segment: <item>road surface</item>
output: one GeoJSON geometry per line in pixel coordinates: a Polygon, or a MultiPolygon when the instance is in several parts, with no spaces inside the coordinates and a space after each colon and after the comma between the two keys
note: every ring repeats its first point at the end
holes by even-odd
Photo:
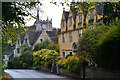
{"type": "Polygon", "coordinates": [[[48,73],[35,70],[30,70],[16,69],[6,69],[5,72],[12,76],[14,79],[15,80],[75,80],[67,77],[65,77],[61,76],[48,73]]]}

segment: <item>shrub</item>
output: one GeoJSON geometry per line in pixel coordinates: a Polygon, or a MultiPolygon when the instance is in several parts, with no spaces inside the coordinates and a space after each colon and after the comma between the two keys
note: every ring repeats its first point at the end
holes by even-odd
{"type": "Polygon", "coordinates": [[[33,66],[33,55],[31,54],[23,53],[25,54],[21,54],[19,57],[19,62],[20,60],[19,65],[20,63],[23,69],[27,69],[32,66],[33,66]]]}
{"type": "Polygon", "coordinates": [[[37,51],[43,49],[47,49],[47,47],[50,43],[50,42],[47,38],[46,40],[40,43],[37,43],[34,48],[34,51],[37,51]]]}
{"type": "Polygon", "coordinates": [[[24,44],[20,46],[21,51],[22,55],[24,53],[29,53],[33,50],[32,49],[29,45],[26,44],[24,44]]]}
{"type": "Polygon", "coordinates": [[[57,63],[60,67],[65,69],[69,72],[75,72],[76,73],[80,71],[80,64],[83,63],[81,62],[86,60],[84,57],[80,56],[69,56],[68,58],[64,58],[58,61],[57,63]]]}
{"type": "Polygon", "coordinates": [[[18,57],[11,56],[9,61],[8,64],[8,68],[11,69],[15,69],[13,68],[18,69],[27,69],[33,65],[33,56],[34,55],[25,53],[23,54],[22,54],[18,57]]]}
{"type": "Polygon", "coordinates": [[[59,45],[54,43],[55,42],[50,42],[50,43],[47,47],[47,49],[54,50],[57,52],[59,52],[59,45]]]}
{"type": "Polygon", "coordinates": [[[33,58],[34,64],[41,65],[43,65],[47,67],[50,67],[52,63],[52,57],[55,56],[55,57],[58,56],[58,52],[57,52],[54,50],[43,49],[38,51],[37,51],[33,53],[34,60],[33,58]]]}
{"type": "Polygon", "coordinates": [[[119,66],[120,67],[119,57],[120,59],[120,49],[119,51],[120,45],[120,22],[119,24],[120,20],[119,22],[113,25],[110,25],[110,27],[108,31],[104,33],[104,35],[98,40],[98,44],[97,47],[98,45],[97,51],[98,53],[95,58],[97,58],[95,59],[99,62],[100,66],[108,70],[120,70],[119,66]]]}
{"type": "Polygon", "coordinates": [[[37,43],[34,48],[34,51],[37,51],[43,49],[55,50],[55,51],[59,52],[59,45],[54,43],[55,42],[50,42],[48,39],[40,43],[37,43]]]}
{"type": "Polygon", "coordinates": [[[109,25],[105,26],[107,25],[102,25],[98,26],[95,28],[84,33],[80,39],[79,41],[78,52],[77,52],[78,54],[83,56],[89,59],[90,58],[92,58],[94,62],[98,64],[98,68],[99,67],[109,70],[107,69],[112,70],[120,70],[119,68],[120,66],[119,60],[120,54],[119,55],[120,51],[119,49],[120,45],[120,20],[119,20],[113,24],[109,25]]]}

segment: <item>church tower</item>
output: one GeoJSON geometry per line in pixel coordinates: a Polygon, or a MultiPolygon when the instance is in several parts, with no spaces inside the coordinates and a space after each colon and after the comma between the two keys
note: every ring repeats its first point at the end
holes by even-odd
{"type": "Polygon", "coordinates": [[[39,7],[37,10],[37,18],[34,24],[36,32],[37,31],[42,31],[43,30],[48,31],[52,31],[52,20],[53,19],[49,20],[48,16],[46,20],[41,20],[39,14],[39,7]]]}

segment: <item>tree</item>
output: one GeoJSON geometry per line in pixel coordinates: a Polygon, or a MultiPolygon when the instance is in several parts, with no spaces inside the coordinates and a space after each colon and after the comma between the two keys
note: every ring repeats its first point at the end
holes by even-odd
{"type": "Polygon", "coordinates": [[[28,46],[30,45],[24,44],[20,46],[21,55],[22,54],[26,54],[24,53],[29,54],[32,52],[32,47],[28,46]]]}
{"type": "Polygon", "coordinates": [[[59,52],[59,45],[54,43],[55,42],[50,42],[50,40],[46,39],[46,40],[40,43],[37,43],[34,48],[34,51],[37,51],[43,49],[56,50],[54,51],[59,52]]]}
{"type": "Polygon", "coordinates": [[[47,38],[46,40],[40,43],[37,43],[34,48],[34,51],[37,51],[43,49],[47,49],[47,48],[50,43],[50,42],[47,38]]]}
{"type": "Polygon", "coordinates": [[[119,49],[120,45],[120,21],[118,20],[115,24],[108,26],[110,27],[108,31],[104,32],[104,34],[99,38],[97,48],[97,55],[95,57],[96,60],[100,65],[102,67],[109,70],[120,70],[119,68],[120,66],[119,57],[120,59],[120,53],[119,55],[120,51],[119,49]]]}
{"type": "Polygon", "coordinates": [[[116,19],[120,19],[120,1],[118,2],[105,2],[104,5],[104,11],[103,15],[104,13],[104,18],[103,22],[108,25],[109,24],[113,23],[114,25],[114,21],[115,23],[116,19]]]}
{"type": "Polygon", "coordinates": [[[24,17],[27,16],[31,15],[32,17],[32,14],[28,11],[26,10],[29,10],[37,4],[36,2],[3,2],[2,5],[2,9],[3,7],[2,12],[2,38],[4,43],[12,43],[17,39],[18,35],[23,34],[23,33],[25,29],[25,24],[24,17]]]}
{"type": "Polygon", "coordinates": [[[104,24],[99,26],[98,26],[95,28],[91,30],[87,30],[89,31],[83,33],[82,37],[80,38],[78,42],[79,44],[77,48],[78,48],[77,54],[85,57],[88,59],[90,58],[94,58],[94,56],[97,52],[96,51],[97,43],[99,39],[103,34],[105,32],[108,30],[108,26],[107,28],[104,24]]]}
{"type": "Polygon", "coordinates": [[[119,49],[120,45],[120,26],[119,28],[120,24],[120,21],[119,20],[113,24],[108,26],[103,24],[103,25],[98,26],[95,28],[84,33],[83,34],[83,35],[79,41],[78,50],[78,55],[80,55],[88,59],[92,58],[94,62],[98,64],[98,67],[100,67],[104,68],[108,70],[120,70],[119,68],[120,66],[119,60],[120,54],[119,55],[120,51],[119,49]]]}
{"type": "Polygon", "coordinates": [[[54,50],[59,53],[59,45],[54,43],[55,42],[50,42],[48,46],[47,45],[47,49],[52,50],[54,50]]]}

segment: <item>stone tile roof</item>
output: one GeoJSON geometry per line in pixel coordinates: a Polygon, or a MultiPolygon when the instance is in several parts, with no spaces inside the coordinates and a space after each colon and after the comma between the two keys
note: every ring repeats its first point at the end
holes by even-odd
{"type": "Polygon", "coordinates": [[[35,26],[32,26],[28,27],[28,30],[35,30],[36,27],[35,26]]]}
{"type": "Polygon", "coordinates": [[[58,43],[58,38],[56,32],[52,31],[46,31],[46,32],[50,38],[54,43],[58,43]]]}
{"type": "Polygon", "coordinates": [[[37,40],[42,32],[43,31],[38,31],[28,30],[27,32],[29,41],[31,46],[32,45],[37,41],[37,40]]]}
{"type": "Polygon", "coordinates": [[[11,46],[13,45],[7,44],[6,45],[6,51],[5,51],[1,54],[5,55],[9,55],[14,53],[14,51],[15,45],[11,46]]]}
{"type": "Polygon", "coordinates": [[[22,45],[24,40],[25,34],[21,35],[20,36],[21,43],[22,45]]]}

